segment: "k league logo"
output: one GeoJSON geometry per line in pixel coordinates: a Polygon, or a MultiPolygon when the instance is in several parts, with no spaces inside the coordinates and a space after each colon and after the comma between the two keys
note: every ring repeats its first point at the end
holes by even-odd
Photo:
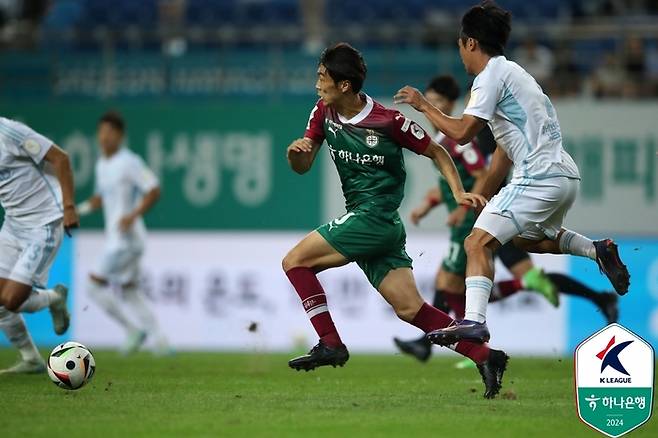
{"type": "MultiPolygon", "coordinates": [[[[595,356],[601,360],[602,360],[601,369],[601,373],[603,373],[605,369],[609,367],[625,375],[630,377],[630,375],[621,362],[619,356],[622,351],[632,343],[635,341],[631,340],[627,341],[615,345],[615,336],[612,336],[606,347],[595,356]]],[[[600,383],[604,383],[602,377],[600,383]]],[[[630,384],[630,379],[626,382],[630,384]]]]}
{"type": "Polygon", "coordinates": [[[619,437],[642,425],[650,419],[652,409],[654,382],[654,349],[646,341],[628,329],[614,322],[580,343],[574,352],[575,370],[576,400],[578,415],[583,422],[600,432],[611,437],[619,437]]]}

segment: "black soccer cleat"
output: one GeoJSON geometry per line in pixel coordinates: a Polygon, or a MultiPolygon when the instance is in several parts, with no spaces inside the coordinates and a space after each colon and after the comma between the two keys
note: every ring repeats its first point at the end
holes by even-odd
{"type": "Polygon", "coordinates": [[[309,371],[321,366],[326,366],[330,365],[334,367],[338,366],[342,367],[349,359],[349,353],[344,344],[339,347],[333,348],[324,345],[321,340],[317,345],[312,348],[307,354],[293,359],[288,362],[289,367],[298,371],[302,370],[309,371]]]}
{"type": "Polygon", "coordinates": [[[444,328],[433,331],[427,334],[428,341],[441,346],[448,346],[464,340],[480,343],[484,343],[488,342],[490,338],[490,334],[486,324],[468,320],[464,320],[444,328]]]}
{"type": "Polygon", "coordinates": [[[615,290],[620,295],[625,295],[628,291],[630,283],[630,275],[627,268],[620,259],[617,245],[610,239],[606,239],[593,242],[596,250],[596,261],[601,272],[607,276],[615,290]]]}
{"type": "Polygon", "coordinates": [[[509,358],[505,352],[503,351],[491,349],[490,351],[489,358],[483,363],[477,365],[485,387],[484,397],[488,399],[494,399],[499,392],[502,386],[503,375],[506,369],[509,358]]]}
{"type": "Polygon", "coordinates": [[[432,351],[431,350],[432,345],[425,335],[421,338],[409,341],[405,341],[395,337],[393,339],[395,344],[401,352],[412,356],[422,362],[426,362],[431,356],[432,351]]]}
{"type": "Polygon", "coordinates": [[[596,303],[607,320],[608,324],[612,323],[617,322],[619,317],[618,296],[615,292],[606,292],[600,294],[596,303]]]}

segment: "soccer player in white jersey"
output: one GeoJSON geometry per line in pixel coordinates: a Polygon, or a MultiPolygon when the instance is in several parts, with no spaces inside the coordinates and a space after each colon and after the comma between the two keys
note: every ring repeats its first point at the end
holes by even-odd
{"type": "Polygon", "coordinates": [[[560,127],[554,107],[532,76],[516,63],[507,60],[503,54],[511,29],[511,14],[492,2],[486,1],[472,8],[463,16],[458,46],[467,73],[476,75],[468,105],[461,117],[450,117],[431,105],[417,89],[406,86],[394,96],[397,103],[407,103],[423,113],[445,134],[463,144],[468,142],[488,123],[499,146],[494,153],[483,195],[489,199],[512,168],[513,174],[511,182],[492,198],[479,216],[470,235],[465,242],[467,257],[465,319],[458,324],[427,334],[430,341],[442,345],[448,345],[463,339],[486,342],[490,336],[486,324],[486,310],[494,278],[493,252],[511,239],[517,247],[537,253],[569,254],[586,257],[595,261],[620,295],[627,293],[631,276],[619,257],[617,247],[611,239],[593,241],[562,226],[566,214],[574,202],[579,188],[580,176],[577,166],[563,147],[560,127]]]}
{"type": "Polygon", "coordinates": [[[21,354],[21,360],[15,366],[0,371],[0,373],[36,373],[45,371],[45,365],[26,328],[23,318],[17,312],[34,312],[48,307],[52,315],[55,332],[62,335],[68,328],[70,318],[66,307],[67,287],[58,284],[52,289],[46,289],[49,270],[62,241],[63,232],[78,226],[78,216],[75,209],[73,176],[68,155],[50,140],[22,123],[0,117],[0,202],[5,213],[4,220],[0,234],[0,328],[21,354]]]}
{"type": "Polygon", "coordinates": [[[153,314],[144,300],[139,288],[140,274],[140,261],[143,254],[146,232],[142,216],[159,200],[160,192],[158,179],[138,155],[123,146],[125,123],[120,113],[110,111],[103,115],[98,122],[97,137],[102,152],[95,169],[95,192],[93,196],[79,205],[78,210],[82,216],[102,207],[104,212],[106,243],[97,267],[89,276],[88,292],[90,297],[127,331],[127,341],[121,350],[126,354],[138,350],[149,335],[154,337],[157,352],[165,353],[169,348],[153,314]],[[123,303],[132,308],[139,322],[135,325],[125,312],[123,303]]]}

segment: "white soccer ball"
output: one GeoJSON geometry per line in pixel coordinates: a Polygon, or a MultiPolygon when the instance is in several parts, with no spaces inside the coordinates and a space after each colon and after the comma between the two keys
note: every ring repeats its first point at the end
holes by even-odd
{"type": "Polygon", "coordinates": [[[82,344],[75,342],[66,342],[55,347],[48,358],[47,369],[50,378],[58,387],[70,390],[78,389],[85,385],[93,376],[95,372],[95,361],[90,351],[82,344]]]}

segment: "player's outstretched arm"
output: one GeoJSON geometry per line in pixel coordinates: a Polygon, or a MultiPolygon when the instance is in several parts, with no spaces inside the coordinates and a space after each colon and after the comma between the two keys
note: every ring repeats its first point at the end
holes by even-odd
{"type": "Polygon", "coordinates": [[[454,163],[452,159],[444,147],[432,141],[431,141],[424,153],[424,155],[432,159],[439,170],[445,178],[449,185],[457,202],[458,203],[466,206],[473,207],[484,206],[487,202],[485,198],[478,194],[469,193],[465,192],[464,187],[454,163]]]}
{"type": "Polygon", "coordinates": [[[298,139],[292,142],[287,149],[287,159],[290,166],[296,173],[303,174],[309,171],[320,148],[320,144],[306,137],[304,138],[298,139]]]}
{"type": "Polygon", "coordinates": [[[69,230],[79,226],[79,219],[74,200],[74,183],[73,174],[69,158],[67,153],[56,145],[52,145],[46,154],[44,158],[52,167],[56,177],[59,181],[62,193],[63,209],[63,227],[70,236],[69,230]]]}
{"type": "Polygon", "coordinates": [[[102,206],[102,197],[97,194],[92,196],[86,200],[77,205],[77,210],[79,215],[84,216],[89,214],[101,208],[102,206]]]}
{"type": "Polygon", "coordinates": [[[421,219],[425,217],[432,209],[439,205],[442,201],[441,197],[441,193],[438,187],[433,187],[429,189],[425,197],[421,203],[415,208],[411,211],[410,219],[414,225],[418,225],[421,219]]]}
{"type": "Polygon", "coordinates": [[[463,115],[459,118],[448,116],[429,102],[418,89],[409,86],[405,86],[397,92],[393,99],[396,104],[409,104],[418,111],[423,113],[432,123],[436,127],[447,136],[453,139],[462,145],[466,144],[472,140],[477,134],[481,130],[485,127],[486,121],[467,114],[463,115]]]}
{"type": "Polygon", "coordinates": [[[120,219],[119,226],[121,230],[125,232],[130,230],[135,220],[142,216],[152,208],[159,199],[161,194],[160,186],[156,186],[148,191],[143,197],[141,203],[136,207],[134,211],[120,219]]]}
{"type": "Polygon", "coordinates": [[[483,182],[481,190],[478,191],[474,190],[474,192],[482,194],[486,199],[490,199],[493,196],[509,173],[512,167],[513,163],[509,158],[504,150],[499,145],[494,151],[491,164],[487,173],[486,180],[483,182]]]}

